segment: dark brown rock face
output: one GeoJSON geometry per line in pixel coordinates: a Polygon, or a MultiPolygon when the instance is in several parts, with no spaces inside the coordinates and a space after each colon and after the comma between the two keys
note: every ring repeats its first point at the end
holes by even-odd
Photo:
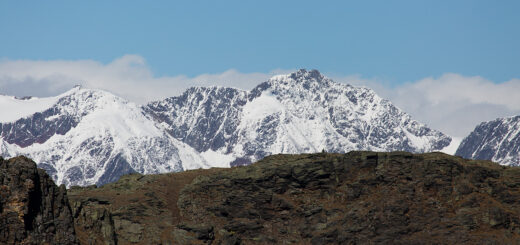
{"type": "Polygon", "coordinates": [[[24,157],[17,157],[6,160],[0,158],[0,244],[77,244],[73,223],[73,219],[67,197],[65,186],[57,187],[49,176],[42,170],[37,168],[35,163],[29,159],[24,157]]]}
{"type": "Polygon", "coordinates": [[[76,188],[71,191],[71,202],[77,211],[76,226],[85,236],[82,243],[155,244],[458,244],[520,244],[520,168],[506,167],[487,161],[472,161],[440,153],[414,154],[402,152],[386,153],[364,152],[353,152],[346,154],[327,154],[279,155],[268,157],[253,165],[228,169],[197,170],[171,174],[142,176],[138,175],[125,176],[120,181],[97,188],[76,188]]]}
{"type": "Polygon", "coordinates": [[[200,241],[215,240],[217,244],[258,243],[359,244],[455,244],[460,243],[483,244],[520,244],[520,169],[503,167],[490,162],[469,161],[439,153],[428,154],[352,152],[344,155],[331,155],[323,154],[269,157],[249,167],[238,168],[215,175],[199,177],[183,189],[178,202],[182,215],[187,218],[185,224],[178,228],[194,233],[193,237],[200,241]],[[196,227],[206,227],[203,237],[196,227]]]}

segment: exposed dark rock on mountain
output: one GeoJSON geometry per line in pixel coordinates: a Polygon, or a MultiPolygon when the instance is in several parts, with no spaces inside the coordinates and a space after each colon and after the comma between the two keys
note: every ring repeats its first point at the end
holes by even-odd
{"type": "Polygon", "coordinates": [[[89,241],[106,241],[121,244],[354,244],[362,243],[405,244],[520,244],[520,169],[502,166],[491,162],[467,160],[440,153],[414,154],[402,152],[386,153],[364,152],[352,152],[345,154],[274,155],[249,166],[226,169],[194,170],[180,173],[144,176],[137,174],[124,176],[117,182],[98,188],[74,188],[70,190],[70,200],[75,211],[77,231],[82,243],[89,241]]]}
{"type": "Polygon", "coordinates": [[[247,102],[247,92],[232,88],[214,87],[193,87],[184,92],[181,96],[168,98],[163,101],[151,103],[142,108],[148,113],[154,117],[155,119],[168,125],[175,125],[175,127],[168,127],[168,132],[174,137],[184,142],[193,147],[199,152],[203,152],[209,149],[216,150],[228,145],[230,141],[236,140],[236,132],[240,119],[242,106],[247,102]],[[198,115],[190,114],[194,112],[198,115]]]}
{"type": "Polygon", "coordinates": [[[0,158],[0,244],[78,244],[77,240],[75,236],[73,219],[67,196],[67,192],[64,185],[57,187],[49,176],[41,169],[37,169],[34,162],[24,157],[18,157],[7,160],[0,158]]]}
{"type": "MultiPolygon", "coordinates": [[[[21,147],[25,147],[37,143],[43,143],[56,134],[63,135],[68,132],[71,128],[75,127],[78,123],[76,118],[66,115],[59,117],[62,112],[58,108],[54,107],[41,112],[35,113],[32,117],[22,118],[14,122],[8,123],[0,124],[0,135],[8,144],[15,144],[21,147]]],[[[59,103],[63,103],[61,100],[59,103]]]]}
{"type": "Polygon", "coordinates": [[[455,154],[464,158],[484,160],[491,160],[506,165],[520,166],[520,116],[514,116],[516,117],[504,118],[499,118],[495,120],[481,123],[462,141],[455,154]]]}

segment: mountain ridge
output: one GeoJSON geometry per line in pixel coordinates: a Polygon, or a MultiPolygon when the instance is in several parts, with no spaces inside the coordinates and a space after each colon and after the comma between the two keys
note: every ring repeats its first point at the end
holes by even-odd
{"type": "Polygon", "coordinates": [[[180,96],[168,98],[164,100],[152,102],[143,108],[161,122],[170,125],[179,132],[171,134],[201,152],[208,151],[217,151],[226,156],[233,155],[233,158],[251,162],[274,153],[290,153],[317,152],[323,150],[334,152],[344,152],[357,149],[374,150],[402,150],[417,152],[440,150],[449,144],[450,138],[417,122],[390,102],[381,98],[368,88],[356,88],[347,84],[336,83],[324,76],[316,70],[309,71],[302,69],[287,75],[277,75],[248,91],[229,88],[213,87],[209,89],[191,88],[180,96]],[[200,144],[182,136],[186,131],[195,129],[197,139],[213,139],[222,127],[226,134],[218,135],[217,139],[200,144]],[[222,99],[213,95],[226,90],[227,94],[222,99]],[[185,117],[196,124],[190,126],[185,124],[185,117]],[[213,111],[220,111],[219,117],[210,116],[213,111]],[[392,124],[387,126],[382,123],[377,124],[377,119],[392,124]],[[380,144],[376,141],[387,141],[387,145],[380,144]],[[177,111],[185,111],[180,117],[177,111]],[[197,99],[193,108],[193,97],[197,99]],[[400,145],[399,137],[405,142],[400,145]],[[196,129],[203,124],[203,130],[196,129]],[[327,139],[335,142],[322,142],[327,139]],[[374,140],[370,141],[370,136],[374,136],[374,140]],[[232,116],[220,118],[228,114],[232,116]],[[283,136],[284,131],[290,132],[283,136]],[[398,128],[395,133],[392,128],[398,128]],[[187,108],[185,104],[192,106],[187,108]],[[317,130],[322,131],[313,134],[317,130]]]}
{"type": "Polygon", "coordinates": [[[450,143],[451,138],[414,120],[407,114],[379,96],[372,90],[334,82],[317,71],[303,69],[290,74],[276,76],[248,91],[223,87],[195,87],[187,89],[183,94],[140,106],[105,91],[77,87],[51,100],[55,101],[50,107],[17,120],[0,124],[0,148],[2,156],[9,157],[22,154],[31,157],[60,184],[73,185],[105,184],[114,181],[121,175],[134,172],[145,173],[159,173],[198,168],[225,167],[249,164],[271,154],[284,153],[309,153],[322,151],[343,152],[358,150],[428,152],[442,149],[450,143]]]}

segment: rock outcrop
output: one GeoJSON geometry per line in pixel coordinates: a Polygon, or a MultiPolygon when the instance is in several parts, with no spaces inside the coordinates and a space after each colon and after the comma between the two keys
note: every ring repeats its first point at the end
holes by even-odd
{"type": "Polygon", "coordinates": [[[0,158],[0,244],[79,244],[75,236],[73,219],[67,196],[67,192],[64,185],[57,187],[44,170],[38,169],[33,161],[24,157],[18,157],[7,160],[0,158]]]}
{"type": "Polygon", "coordinates": [[[355,244],[363,243],[435,244],[520,244],[520,169],[502,166],[488,161],[467,160],[440,153],[414,154],[402,152],[386,153],[364,152],[351,152],[346,154],[274,155],[249,166],[226,169],[194,170],[180,173],[144,176],[136,174],[125,176],[117,182],[98,188],[75,188],[70,190],[70,199],[76,215],[76,229],[83,244],[94,241],[123,244],[355,244]]]}

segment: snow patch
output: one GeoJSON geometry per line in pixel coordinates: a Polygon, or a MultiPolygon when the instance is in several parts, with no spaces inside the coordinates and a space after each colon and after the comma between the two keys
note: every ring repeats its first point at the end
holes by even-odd
{"type": "Polygon", "coordinates": [[[441,150],[439,151],[441,152],[452,155],[454,155],[457,149],[462,141],[462,138],[458,137],[452,137],[452,140],[450,144],[441,150]]]}
{"type": "Polygon", "coordinates": [[[224,154],[220,152],[218,152],[214,151],[210,149],[206,151],[201,153],[202,156],[206,161],[209,164],[213,167],[221,167],[225,168],[230,167],[230,163],[236,158],[231,155],[232,154],[224,154]]]}
{"type": "Polygon", "coordinates": [[[277,100],[275,96],[268,92],[256,98],[252,101],[244,106],[243,111],[243,118],[245,121],[254,122],[258,121],[268,116],[282,111],[283,105],[277,100]]]}

